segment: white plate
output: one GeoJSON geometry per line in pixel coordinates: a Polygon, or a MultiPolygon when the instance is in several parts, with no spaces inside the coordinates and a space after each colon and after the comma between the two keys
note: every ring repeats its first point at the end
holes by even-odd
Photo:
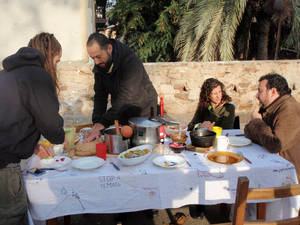
{"type": "Polygon", "coordinates": [[[229,143],[230,145],[240,147],[250,145],[252,143],[251,140],[245,137],[230,136],[228,137],[229,139],[229,143]]]}
{"type": "Polygon", "coordinates": [[[152,145],[141,145],[129,149],[123,152],[118,155],[118,158],[123,165],[130,166],[139,164],[145,161],[151,154],[153,147],[152,145]],[[130,158],[125,158],[124,155],[129,152],[131,151],[138,150],[145,150],[143,149],[147,149],[150,151],[146,154],[138,157],[130,158]]]}
{"type": "Polygon", "coordinates": [[[72,161],[69,157],[65,156],[54,156],[53,158],[49,158],[40,160],[41,169],[42,168],[53,168],[57,170],[64,170],[68,169],[72,161]]]}
{"type": "Polygon", "coordinates": [[[153,163],[158,166],[165,168],[177,168],[181,167],[185,165],[186,161],[183,157],[176,155],[161,155],[163,156],[159,156],[153,159],[153,163]]]}
{"type": "Polygon", "coordinates": [[[105,162],[103,159],[95,156],[90,156],[92,157],[86,157],[78,159],[72,161],[72,167],[81,170],[90,170],[95,169],[102,166],[105,162]]]}

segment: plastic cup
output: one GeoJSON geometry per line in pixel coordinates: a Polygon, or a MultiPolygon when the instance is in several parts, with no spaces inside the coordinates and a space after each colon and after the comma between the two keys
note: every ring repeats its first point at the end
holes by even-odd
{"type": "Polygon", "coordinates": [[[71,147],[75,146],[74,145],[75,137],[75,131],[76,131],[75,127],[66,127],[64,128],[65,134],[65,136],[68,142],[68,148],[65,150],[69,151],[71,147]]]}
{"type": "Polygon", "coordinates": [[[213,130],[216,134],[216,136],[220,136],[222,133],[222,127],[216,126],[215,127],[214,125],[213,130]]]}
{"type": "Polygon", "coordinates": [[[97,157],[101,158],[105,160],[106,160],[107,147],[106,143],[97,143],[96,146],[96,153],[97,157]]]}

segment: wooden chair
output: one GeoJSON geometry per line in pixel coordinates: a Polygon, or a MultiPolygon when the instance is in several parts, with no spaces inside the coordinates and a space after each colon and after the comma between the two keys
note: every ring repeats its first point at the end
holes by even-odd
{"type": "Polygon", "coordinates": [[[260,220],[254,221],[244,221],[245,217],[246,206],[247,200],[254,200],[273,199],[284,198],[293,196],[300,195],[300,184],[284,186],[280,187],[262,188],[249,188],[249,181],[247,177],[239,177],[237,187],[236,197],[233,216],[232,221],[232,225],[264,225],[300,225],[300,216],[292,218],[274,221],[264,221],[260,220]]]}

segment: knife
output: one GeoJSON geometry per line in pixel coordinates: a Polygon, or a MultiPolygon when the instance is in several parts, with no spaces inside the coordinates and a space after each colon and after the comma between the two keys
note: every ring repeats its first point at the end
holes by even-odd
{"type": "Polygon", "coordinates": [[[252,164],[252,162],[247,158],[243,156],[243,157],[245,160],[246,161],[250,164],[252,164]]]}
{"type": "Polygon", "coordinates": [[[115,163],[111,162],[110,162],[114,167],[116,170],[120,171],[120,169],[115,163]]]}

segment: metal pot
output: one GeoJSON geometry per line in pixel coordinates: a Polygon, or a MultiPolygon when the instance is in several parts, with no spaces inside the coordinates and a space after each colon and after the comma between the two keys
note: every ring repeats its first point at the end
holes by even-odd
{"type": "Polygon", "coordinates": [[[122,135],[118,135],[116,134],[116,130],[113,126],[112,128],[109,128],[105,129],[103,133],[104,133],[105,142],[107,146],[107,153],[112,154],[118,154],[128,149],[128,139],[123,140],[123,139],[122,135]]]}
{"type": "Polygon", "coordinates": [[[130,125],[133,129],[133,135],[131,139],[131,144],[134,146],[142,145],[146,144],[150,144],[154,145],[160,143],[160,140],[159,129],[162,124],[159,122],[150,121],[147,117],[135,117],[129,119],[129,123],[130,125]]]}
{"type": "Polygon", "coordinates": [[[209,147],[213,145],[214,145],[215,137],[216,137],[216,133],[212,131],[203,128],[199,128],[201,129],[194,130],[190,132],[190,136],[191,140],[193,146],[198,147],[209,147]]]}

